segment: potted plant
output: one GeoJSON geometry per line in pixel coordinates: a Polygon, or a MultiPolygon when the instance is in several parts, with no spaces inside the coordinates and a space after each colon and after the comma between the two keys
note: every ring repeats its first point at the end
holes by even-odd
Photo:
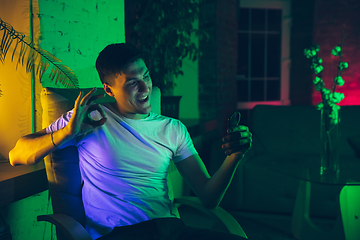
{"type": "MultiPolygon", "coordinates": [[[[207,36],[204,32],[194,27],[194,22],[199,18],[199,8],[202,1],[186,0],[126,0],[125,3],[127,11],[126,31],[127,41],[132,43],[143,51],[145,56],[145,60],[151,74],[154,86],[158,86],[161,90],[164,97],[161,102],[165,104],[169,101],[167,96],[172,96],[175,85],[173,78],[183,74],[182,65],[183,58],[189,57],[194,62],[201,54],[199,49],[192,40],[193,35],[200,38],[207,36]],[[132,16],[129,21],[129,15],[132,16]]],[[[162,111],[164,115],[168,114],[162,105],[162,111]]],[[[179,109],[175,106],[168,106],[169,109],[179,109]]],[[[176,97],[175,103],[179,101],[180,97],[176,97]]]]}

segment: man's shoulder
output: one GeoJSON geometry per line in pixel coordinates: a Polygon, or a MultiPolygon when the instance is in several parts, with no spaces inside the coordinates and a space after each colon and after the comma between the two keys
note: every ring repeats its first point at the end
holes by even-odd
{"type": "Polygon", "coordinates": [[[166,116],[152,112],[151,112],[149,116],[148,120],[154,121],[158,120],[156,121],[162,121],[166,122],[170,124],[177,124],[175,125],[181,124],[181,121],[178,119],[166,116]]]}

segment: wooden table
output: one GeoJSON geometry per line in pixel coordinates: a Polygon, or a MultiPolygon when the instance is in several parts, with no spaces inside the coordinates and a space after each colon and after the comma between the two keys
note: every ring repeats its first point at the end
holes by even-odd
{"type": "Polygon", "coordinates": [[[48,184],[46,176],[46,172],[42,161],[35,165],[29,166],[22,165],[13,167],[9,164],[8,160],[0,160],[0,208],[11,203],[33,195],[40,192],[44,191],[48,188],[48,184]]]}

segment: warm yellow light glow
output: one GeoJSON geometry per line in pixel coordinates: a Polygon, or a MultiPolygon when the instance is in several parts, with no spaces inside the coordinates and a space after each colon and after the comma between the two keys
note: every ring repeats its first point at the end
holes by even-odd
{"type": "MultiPolygon", "coordinates": [[[[11,61],[12,49],[10,48],[4,64],[0,63],[0,82],[3,95],[0,98],[0,109],[2,113],[2,117],[0,119],[0,153],[7,158],[9,150],[14,147],[15,143],[20,136],[31,133],[31,104],[30,100],[31,86],[30,74],[25,72],[25,68],[21,66],[16,67],[16,63],[11,61]]],[[[23,32],[28,35],[29,33],[29,21],[28,8],[24,7],[28,5],[28,1],[22,0],[5,0],[1,2],[0,15],[3,20],[9,23],[18,31],[23,32]]]]}

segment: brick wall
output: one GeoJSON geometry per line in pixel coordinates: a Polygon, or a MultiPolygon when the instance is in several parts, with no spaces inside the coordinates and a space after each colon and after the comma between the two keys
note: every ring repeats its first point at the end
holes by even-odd
{"type": "MultiPolygon", "coordinates": [[[[62,0],[39,0],[39,12],[41,35],[41,42],[40,46],[60,59],[69,67],[74,71],[79,80],[80,87],[84,88],[97,86],[98,87],[102,86],[95,68],[95,61],[100,51],[108,44],[118,42],[125,42],[124,9],[124,1],[112,0],[105,1],[95,0],[80,0],[76,1],[62,0]]],[[[42,86],[61,87],[60,83],[56,85],[46,79],[42,86]]]]}
{"type": "MultiPolygon", "coordinates": [[[[114,42],[125,41],[123,1],[115,0],[79,0],[75,1],[65,0],[40,0],[34,1],[34,14],[40,18],[41,41],[40,46],[60,59],[75,72],[79,79],[80,87],[88,87],[100,84],[94,65],[98,52],[108,44],[114,42]],[[39,4],[39,12],[35,1],[39,4]]],[[[7,61],[15,67],[7,67],[7,71],[0,70],[2,76],[8,77],[5,73],[9,73],[10,78],[5,78],[7,83],[1,80],[3,95],[1,99],[13,113],[2,118],[12,124],[3,124],[9,131],[0,131],[3,140],[9,143],[9,150],[15,145],[15,141],[21,136],[30,133],[28,112],[32,111],[28,102],[30,94],[30,81],[25,76],[25,72],[20,68],[16,70],[16,62],[7,61]]],[[[36,216],[52,212],[48,197],[48,190],[0,208],[0,215],[10,227],[13,240],[34,239],[53,239],[50,234],[54,234],[49,223],[37,222],[36,216]]],[[[13,26],[19,31],[28,33],[28,11],[29,1],[23,0],[9,0],[5,2],[1,0],[0,9],[1,17],[5,16],[9,24],[17,23],[13,26]]],[[[45,76],[43,86],[51,86],[60,87],[60,84],[54,85],[45,76]]],[[[39,92],[36,92],[36,98],[39,102],[39,92]]],[[[41,111],[40,107],[36,109],[38,115],[41,111]]],[[[11,51],[7,56],[11,57],[11,51]]]]}
{"type": "Polygon", "coordinates": [[[290,100],[292,105],[312,105],[312,93],[313,89],[312,76],[308,59],[306,59],[303,53],[305,48],[307,48],[313,44],[313,22],[314,4],[314,0],[304,0],[302,1],[292,1],[291,6],[291,15],[292,19],[290,45],[291,63],[290,76],[290,100]]]}
{"type": "MultiPolygon", "coordinates": [[[[359,16],[360,12],[360,1],[356,0],[344,0],[340,1],[336,0],[315,0],[314,21],[314,42],[320,46],[320,56],[323,60],[323,78],[326,87],[330,88],[333,84],[333,80],[337,73],[338,58],[331,55],[331,50],[342,41],[342,31],[344,31],[345,38],[343,44],[343,61],[348,62],[350,67],[341,75],[346,82],[342,87],[338,87],[338,92],[342,92],[345,94],[345,98],[339,105],[356,105],[360,104],[360,74],[358,70],[360,67],[360,62],[359,58],[360,50],[359,44],[360,40],[360,20],[359,16]]],[[[320,95],[317,91],[313,91],[313,104],[316,104],[321,101],[320,95]]]]}
{"type": "Polygon", "coordinates": [[[236,77],[237,55],[237,18],[238,0],[208,0],[201,8],[201,14],[199,22],[199,27],[205,30],[209,33],[209,39],[205,42],[200,42],[200,48],[204,54],[199,62],[199,110],[201,119],[213,119],[218,118],[220,125],[224,131],[227,125],[226,120],[229,116],[236,108],[236,77]]]}
{"type": "MultiPolygon", "coordinates": [[[[321,49],[319,54],[323,59],[324,70],[323,75],[326,86],[330,88],[336,75],[338,60],[331,55],[331,49],[340,43],[343,30],[345,33],[344,47],[343,51],[344,55],[343,60],[349,63],[349,68],[342,75],[346,82],[344,86],[338,88],[339,92],[345,93],[345,98],[340,105],[349,105],[360,104],[360,74],[357,70],[360,63],[358,59],[360,48],[357,47],[360,39],[360,19],[358,15],[360,11],[360,1],[354,0],[304,0],[304,1],[292,1],[291,59],[290,88],[290,99],[292,105],[314,105],[320,102],[320,97],[312,83],[313,76],[310,67],[310,63],[303,54],[303,50],[315,43],[319,45],[321,49]]],[[[202,14],[199,26],[208,31],[210,38],[208,42],[201,42],[200,47],[204,54],[199,63],[199,101],[200,119],[221,118],[224,127],[225,115],[235,109],[235,84],[233,80],[236,73],[231,70],[237,66],[231,64],[236,61],[236,34],[236,12],[238,1],[226,1],[208,0],[202,8],[202,14]]]]}

